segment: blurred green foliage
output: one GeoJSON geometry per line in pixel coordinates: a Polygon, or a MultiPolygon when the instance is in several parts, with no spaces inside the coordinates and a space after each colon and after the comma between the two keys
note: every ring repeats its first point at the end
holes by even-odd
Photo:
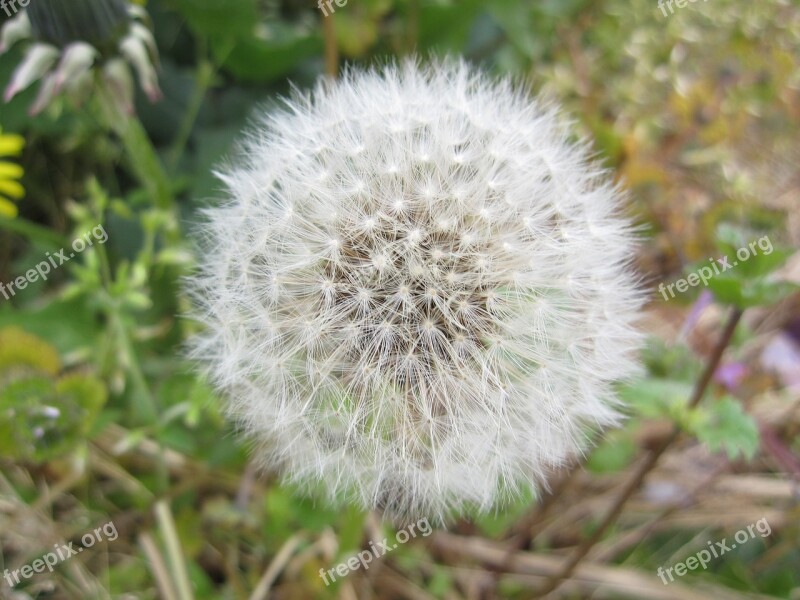
{"type": "Polygon", "coordinates": [[[103,383],[94,377],[79,372],[62,374],[61,360],[56,350],[46,342],[17,328],[0,328],[0,455],[36,462],[58,459],[67,455],[80,445],[84,445],[95,421],[106,400],[107,392],[103,383]]]}
{"type": "MultiPolygon", "coordinates": [[[[0,461],[4,494],[33,499],[45,474],[23,475],[47,462],[90,455],[85,484],[53,512],[58,535],[75,535],[64,523],[88,522],[98,514],[120,515],[121,537],[108,564],[88,563],[106,597],[160,597],[137,536],[153,527],[153,499],[167,494],[196,598],[247,598],[277,554],[298,532],[316,544],[294,577],[281,584],[281,598],[337,597],[343,583],[326,588],[317,573],[351,556],[365,544],[364,516],[354,511],[338,514],[268,478],[254,485],[244,444],[225,420],[214,394],[183,357],[182,345],[195,328],[179,281],[201,257],[192,252],[191,232],[204,205],[222,201],[213,170],[232,156],[244,125],[296,86],[307,89],[323,71],[325,39],[315,3],[296,0],[152,0],[147,3],[161,54],[164,100],[154,105],[139,97],[136,120],[112,122],[91,102],[75,107],[62,100],[35,118],[26,113],[37,91],[31,88],[0,108],[1,130],[25,135],[23,186],[28,190],[15,223],[0,220],[0,281],[8,281],[101,222],[109,233],[108,243],[94,247],[8,302],[0,298],[0,461]]],[[[509,74],[562,103],[580,135],[592,136],[600,159],[617,173],[649,238],[637,266],[659,280],[673,280],[768,234],[775,252],[757,254],[708,282],[719,303],[742,307],[769,306],[792,290],[774,279],[794,236],[787,226],[797,161],[800,94],[800,7],[796,2],[723,0],[693,3],[665,18],[652,0],[352,0],[334,12],[337,51],[346,63],[364,67],[402,56],[462,55],[497,74],[509,74]]],[[[631,408],[630,422],[603,441],[587,462],[590,473],[614,478],[642,452],[638,432],[652,421],[675,424],[730,460],[755,456],[759,427],[737,399],[717,385],[695,409],[685,407],[701,366],[688,346],[654,341],[645,353],[647,376],[622,390],[631,408]]],[[[696,577],[734,588],[785,597],[800,584],[798,549],[778,544],[767,562],[763,545],[752,543],[696,577]]],[[[434,598],[452,597],[460,575],[422,543],[410,542],[392,554],[391,562],[434,598]]],[[[696,532],[650,537],[616,562],[651,572],[680,550],[696,532]]],[[[537,499],[531,494],[501,512],[458,524],[472,534],[500,539],[529,514],[537,499]]],[[[5,564],[15,564],[50,549],[44,541],[8,544],[0,531],[5,564]]],[[[64,569],[52,577],[66,597],[94,597],[87,581],[64,569]]],[[[0,57],[0,83],[5,84],[23,52],[17,47],[0,57]]],[[[503,597],[525,598],[529,589],[505,580],[503,597]]],[[[737,336],[731,352],[738,355],[748,340],[737,336]]]]}

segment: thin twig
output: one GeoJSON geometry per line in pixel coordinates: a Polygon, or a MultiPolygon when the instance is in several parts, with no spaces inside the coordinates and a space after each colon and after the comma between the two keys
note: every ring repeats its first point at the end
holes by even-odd
{"type": "Polygon", "coordinates": [[[156,518],[158,522],[166,544],[167,552],[175,579],[176,587],[180,600],[193,600],[193,594],[186,563],[181,547],[180,541],[169,505],[161,499],[155,506],[156,518]]]}
{"type": "Polygon", "coordinates": [[[266,600],[273,583],[284,568],[288,563],[296,549],[304,539],[303,533],[297,533],[288,539],[282,546],[270,564],[250,597],[250,600],[266,600]]]}
{"type": "Polygon", "coordinates": [[[169,575],[169,569],[166,563],[158,549],[157,545],[149,533],[143,533],[139,538],[139,542],[149,562],[160,596],[165,600],[178,600],[176,593],[169,575]]]}
{"type": "Polygon", "coordinates": [[[245,471],[242,476],[240,486],[237,492],[234,506],[242,512],[246,512],[251,498],[258,471],[257,465],[252,461],[247,464],[245,471]]]}
{"type": "Polygon", "coordinates": [[[333,12],[323,17],[323,30],[325,53],[325,72],[331,79],[335,79],[338,75],[339,58],[338,53],[338,46],[333,18],[333,12]]]}
{"type": "Polygon", "coordinates": [[[381,587],[387,590],[392,598],[403,598],[409,600],[435,600],[435,598],[426,591],[387,565],[383,570],[380,582],[381,587]]]}
{"type": "Polygon", "coordinates": [[[760,436],[762,448],[773,457],[786,473],[797,481],[800,481],[800,461],[786,444],[782,441],[771,427],[765,423],[760,423],[760,436]]]}
{"type": "MultiPolygon", "coordinates": [[[[677,581],[665,586],[654,573],[650,574],[622,566],[611,566],[585,562],[575,571],[575,576],[570,582],[577,597],[586,598],[599,595],[603,597],[647,599],[652,600],[671,600],[678,598],[685,600],[704,600],[711,597],[717,600],[743,600],[768,599],[763,595],[739,592],[723,586],[706,583],[698,583],[693,587],[677,581]]],[[[500,543],[474,536],[462,536],[438,530],[430,539],[430,545],[452,559],[467,557],[494,568],[510,567],[506,576],[511,580],[520,581],[519,576],[545,577],[559,573],[563,568],[565,557],[526,552],[515,553],[509,565],[506,547],[500,543]]],[[[525,585],[532,580],[528,577],[525,585]]]]}
{"type": "MultiPolygon", "coordinates": [[[[549,580],[543,588],[537,591],[536,597],[541,597],[557,589],[564,581],[570,577],[581,561],[600,540],[606,531],[618,518],[627,502],[640,487],[647,475],[656,465],[663,454],[679,436],[681,428],[675,427],[670,435],[657,447],[649,451],[619,495],[599,526],[594,531],[577,549],[561,571],[549,580]]],[[[704,395],[718,366],[725,349],[729,344],[742,315],[742,309],[734,308],[731,312],[723,332],[708,360],[706,367],[696,385],[688,404],[689,409],[696,407],[704,395]]]]}
{"type": "Polygon", "coordinates": [[[419,0],[411,0],[409,4],[409,9],[407,27],[406,50],[407,54],[413,54],[416,50],[418,45],[419,39],[420,4],[419,0]]]}
{"type": "Polygon", "coordinates": [[[606,562],[612,559],[623,551],[639,543],[650,535],[660,523],[680,509],[685,508],[688,503],[695,503],[699,494],[708,489],[722,472],[729,468],[730,464],[727,460],[693,486],[680,500],[673,503],[648,522],[624,535],[611,546],[599,552],[592,552],[590,558],[596,562],[606,562]]]}
{"type": "Polygon", "coordinates": [[[511,527],[502,535],[502,539],[511,539],[514,551],[521,550],[529,546],[533,538],[533,534],[546,519],[550,511],[571,483],[578,469],[576,463],[568,467],[556,480],[549,491],[541,500],[534,509],[511,527]]]}

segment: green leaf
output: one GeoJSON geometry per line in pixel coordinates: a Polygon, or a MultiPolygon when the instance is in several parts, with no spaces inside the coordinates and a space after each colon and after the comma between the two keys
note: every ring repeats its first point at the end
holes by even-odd
{"type": "Polygon", "coordinates": [[[745,413],[741,405],[735,398],[726,397],[712,404],[696,408],[689,422],[689,430],[713,452],[725,451],[729,458],[734,459],[741,455],[748,459],[753,459],[759,446],[759,434],[757,425],[753,418],[745,413]]]}
{"type": "MultiPolygon", "coordinates": [[[[728,267],[724,271],[714,274],[708,281],[709,287],[719,300],[743,309],[748,307],[772,304],[792,291],[787,284],[772,280],[771,275],[784,264],[793,251],[785,248],[776,248],[766,234],[756,239],[754,235],[727,223],[721,223],[716,230],[716,242],[726,258],[728,267]]],[[[693,266],[695,271],[709,266],[704,263],[693,266]]],[[[720,267],[719,262],[713,266],[720,267]]]]}
{"type": "Polygon", "coordinates": [[[432,573],[428,586],[428,590],[434,597],[439,598],[445,597],[449,594],[453,593],[455,584],[454,577],[444,568],[431,563],[432,573]]]}
{"type": "Polygon", "coordinates": [[[255,83],[272,81],[293,71],[303,61],[319,55],[323,50],[323,42],[320,36],[299,36],[288,40],[269,42],[253,37],[238,39],[232,51],[228,40],[220,40],[212,45],[218,60],[222,61],[223,67],[244,82],[255,83]]]}
{"type": "Polygon", "coordinates": [[[217,36],[222,32],[232,37],[250,34],[259,19],[257,0],[227,0],[223,3],[216,0],[170,0],[169,4],[173,4],[185,18],[193,30],[205,37],[217,36]]]}
{"type": "Polygon", "coordinates": [[[709,280],[709,287],[717,300],[744,309],[756,306],[767,306],[773,304],[792,293],[797,289],[796,285],[788,282],[770,281],[762,277],[758,277],[751,279],[736,279],[732,277],[722,275],[709,280]]]}
{"type": "Polygon", "coordinates": [[[67,301],[59,299],[29,310],[13,310],[10,304],[0,305],[0,326],[16,325],[35,335],[45,338],[62,353],[70,352],[82,347],[91,347],[95,345],[97,336],[101,333],[101,325],[95,317],[90,307],[84,302],[74,299],[67,301]]]}
{"type": "Polygon", "coordinates": [[[731,257],[731,263],[734,259],[735,255],[738,248],[742,247],[743,244],[746,245],[747,237],[742,229],[731,224],[723,222],[718,225],[715,232],[715,238],[718,246],[727,256],[731,257]]]}
{"type": "Polygon", "coordinates": [[[487,9],[492,18],[498,23],[514,46],[526,57],[533,58],[539,54],[542,49],[544,40],[538,39],[533,24],[535,19],[533,6],[521,7],[517,3],[503,2],[492,2],[487,4],[487,9]]]}
{"type": "Polygon", "coordinates": [[[709,279],[708,286],[714,296],[720,302],[733,305],[742,308],[745,304],[741,281],[732,278],[720,276],[709,279]]]}
{"type": "Polygon", "coordinates": [[[521,501],[518,501],[513,504],[498,511],[486,514],[475,514],[472,518],[475,523],[483,535],[492,538],[498,537],[510,528],[513,524],[521,519],[530,509],[535,502],[534,494],[530,490],[526,490],[521,501]]]}
{"type": "Polygon", "coordinates": [[[760,244],[762,240],[770,240],[765,236],[757,240],[751,241],[748,245],[748,257],[744,260],[737,259],[738,264],[735,268],[745,277],[764,277],[772,273],[781,267],[794,252],[786,248],[773,248],[770,241],[768,245],[768,254],[761,248],[760,244]]]}
{"type": "Polygon", "coordinates": [[[644,379],[619,389],[621,397],[632,406],[637,414],[649,418],[669,418],[675,420],[683,419],[684,408],[693,390],[693,384],[681,381],[662,379],[644,379]]]}
{"type": "Polygon", "coordinates": [[[482,9],[482,2],[478,0],[447,0],[442,2],[432,3],[421,3],[420,18],[420,47],[434,49],[442,53],[462,51],[467,42],[472,27],[478,15],[482,9]]]}
{"type": "Polygon", "coordinates": [[[774,304],[792,293],[797,289],[796,285],[788,282],[772,281],[767,281],[762,279],[758,279],[751,282],[745,283],[742,290],[742,294],[744,303],[744,308],[754,306],[766,306],[774,304]]]}
{"type": "Polygon", "coordinates": [[[611,434],[597,447],[592,452],[587,463],[587,468],[594,473],[608,473],[619,472],[629,465],[631,461],[635,458],[637,450],[637,446],[630,438],[625,436],[629,434],[624,431],[616,431],[611,434]]]}
{"type": "Polygon", "coordinates": [[[689,382],[695,380],[700,371],[697,360],[688,347],[682,344],[668,343],[655,336],[648,336],[647,344],[642,353],[642,357],[651,376],[656,379],[666,379],[681,380],[689,382]]]}

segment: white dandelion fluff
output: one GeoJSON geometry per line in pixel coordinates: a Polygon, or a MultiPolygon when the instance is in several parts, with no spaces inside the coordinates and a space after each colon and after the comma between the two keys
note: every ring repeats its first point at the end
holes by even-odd
{"type": "Polygon", "coordinates": [[[489,509],[544,480],[546,473],[586,447],[588,430],[617,422],[617,402],[612,385],[635,372],[639,336],[634,328],[642,300],[630,267],[635,239],[629,221],[620,214],[621,195],[606,173],[589,159],[586,145],[571,143],[555,111],[536,102],[509,81],[493,81],[461,62],[442,63],[426,68],[409,62],[370,72],[349,71],[338,83],[323,82],[309,95],[287,100],[283,109],[264,117],[243,145],[241,159],[220,175],[230,193],[226,205],[208,210],[200,272],[189,283],[206,329],[194,342],[194,351],[227,401],[229,412],[258,443],[263,464],[280,469],[288,481],[325,490],[332,500],[343,498],[395,518],[442,518],[453,511],[489,509]]]}

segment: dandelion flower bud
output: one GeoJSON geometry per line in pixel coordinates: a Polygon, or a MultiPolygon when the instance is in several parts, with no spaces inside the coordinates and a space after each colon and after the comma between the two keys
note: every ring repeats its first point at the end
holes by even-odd
{"type": "Polygon", "coordinates": [[[322,82],[311,94],[287,100],[284,110],[265,116],[243,145],[241,159],[220,174],[230,196],[226,205],[208,210],[200,272],[190,280],[200,319],[207,325],[193,347],[237,422],[257,441],[264,465],[280,468],[286,480],[368,508],[381,508],[389,518],[443,518],[452,511],[487,510],[544,481],[546,473],[585,448],[589,430],[618,421],[614,383],[634,373],[639,337],[634,327],[642,300],[630,267],[635,239],[629,222],[620,214],[621,194],[602,169],[589,160],[586,145],[571,143],[555,111],[536,102],[508,81],[492,81],[463,63],[447,62],[424,68],[409,62],[376,71],[347,73],[339,83],[322,82]]]}

